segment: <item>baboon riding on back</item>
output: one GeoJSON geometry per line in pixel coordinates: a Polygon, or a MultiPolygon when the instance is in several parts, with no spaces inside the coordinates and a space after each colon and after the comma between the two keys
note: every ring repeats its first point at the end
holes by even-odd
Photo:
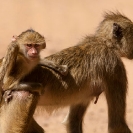
{"type": "MultiPolygon", "coordinates": [[[[114,13],[112,12],[104,14],[104,20],[100,24],[94,35],[88,36],[84,39],[77,45],[63,50],[46,58],[47,59],[56,63],[60,65],[67,65],[69,70],[68,74],[64,77],[58,73],[44,66],[39,65],[28,75],[20,82],[20,87],[22,82],[34,82],[42,84],[42,89],[44,93],[40,97],[40,99],[37,104],[46,107],[51,107],[56,109],[62,107],[66,106],[70,106],[70,109],[66,125],[68,133],[83,133],[82,124],[83,118],[85,114],[87,108],[92,100],[96,98],[95,104],[96,103],[100,94],[104,92],[106,97],[108,108],[108,132],[111,133],[131,133],[131,132],[126,123],[125,117],[126,105],[127,80],[126,71],[123,63],[120,57],[124,57],[129,59],[133,59],[133,25],[132,21],[123,15],[118,12],[114,13]]],[[[32,129],[32,124],[28,128],[28,130],[32,129]]],[[[37,133],[42,133],[40,129],[37,133]]]]}

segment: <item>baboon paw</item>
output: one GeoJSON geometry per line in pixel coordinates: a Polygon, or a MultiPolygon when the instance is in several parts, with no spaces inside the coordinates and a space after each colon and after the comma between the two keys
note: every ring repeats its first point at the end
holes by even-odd
{"type": "Polygon", "coordinates": [[[61,65],[63,66],[59,67],[59,70],[62,75],[66,76],[68,73],[68,69],[67,65],[61,65]]]}

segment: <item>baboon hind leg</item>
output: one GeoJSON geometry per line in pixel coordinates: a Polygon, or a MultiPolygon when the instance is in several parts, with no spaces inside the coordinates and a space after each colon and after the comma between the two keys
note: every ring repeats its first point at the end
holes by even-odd
{"type": "Polygon", "coordinates": [[[66,122],[67,126],[66,124],[67,128],[67,133],[83,133],[82,124],[84,115],[85,115],[86,110],[88,106],[88,104],[77,104],[79,105],[74,105],[70,107],[69,114],[66,122]]]}
{"type": "Polygon", "coordinates": [[[111,133],[131,133],[131,132],[126,123],[125,117],[126,111],[126,88],[124,84],[123,84],[124,82],[120,84],[119,82],[113,81],[115,82],[110,82],[107,89],[105,89],[105,91],[108,107],[108,132],[111,133]]]}

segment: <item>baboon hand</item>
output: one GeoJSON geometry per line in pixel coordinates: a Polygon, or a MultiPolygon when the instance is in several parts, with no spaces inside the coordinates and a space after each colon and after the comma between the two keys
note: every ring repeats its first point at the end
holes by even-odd
{"type": "Polygon", "coordinates": [[[66,76],[68,73],[68,69],[67,65],[59,65],[57,68],[57,69],[62,75],[66,76]]]}

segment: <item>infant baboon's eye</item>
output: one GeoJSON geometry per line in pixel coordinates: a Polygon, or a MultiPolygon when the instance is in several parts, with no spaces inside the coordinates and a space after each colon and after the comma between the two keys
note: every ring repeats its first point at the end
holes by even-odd
{"type": "Polygon", "coordinates": [[[32,47],[32,44],[26,44],[27,47],[32,47]]]}

